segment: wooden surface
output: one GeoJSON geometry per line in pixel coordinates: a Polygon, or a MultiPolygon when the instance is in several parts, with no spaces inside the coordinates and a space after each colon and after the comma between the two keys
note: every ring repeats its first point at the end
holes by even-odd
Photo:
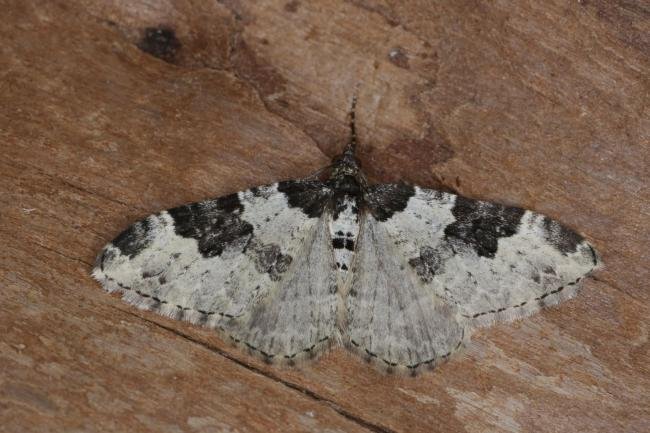
{"type": "Polygon", "coordinates": [[[0,1],[0,239],[0,432],[243,432],[266,431],[385,432],[641,432],[650,430],[650,252],[650,121],[648,72],[650,68],[650,4],[646,1],[365,1],[103,1],[0,1]],[[345,114],[356,84],[359,88],[358,118],[364,166],[372,181],[402,180],[541,211],[582,232],[601,252],[606,268],[588,281],[578,298],[523,321],[482,330],[464,352],[450,362],[416,378],[385,375],[340,349],[295,370],[268,366],[229,346],[212,332],[136,310],[102,291],[88,275],[97,251],[130,223],[157,210],[282,179],[306,175],[326,164],[346,140],[345,114]]]}

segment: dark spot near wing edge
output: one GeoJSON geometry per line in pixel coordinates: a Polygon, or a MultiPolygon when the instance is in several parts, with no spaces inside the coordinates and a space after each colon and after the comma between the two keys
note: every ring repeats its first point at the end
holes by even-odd
{"type": "Polygon", "coordinates": [[[146,219],[132,225],[117,236],[111,243],[120,250],[121,254],[128,256],[130,258],[134,258],[150,245],[151,241],[151,225],[150,220],[146,219]]]}
{"type": "Polygon", "coordinates": [[[559,251],[564,255],[576,252],[578,244],[582,242],[583,238],[575,232],[565,227],[559,223],[547,217],[543,218],[542,226],[544,230],[546,240],[559,251]]]}

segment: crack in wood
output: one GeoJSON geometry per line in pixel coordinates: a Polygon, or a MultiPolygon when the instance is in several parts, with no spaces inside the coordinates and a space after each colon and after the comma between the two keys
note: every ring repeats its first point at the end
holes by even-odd
{"type": "Polygon", "coordinates": [[[110,307],[114,309],[174,334],[192,343],[200,346],[248,370],[253,373],[264,377],[312,399],[313,400],[326,405],[345,418],[370,431],[376,433],[397,433],[396,431],[380,425],[371,422],[345,409],[334,401],[300,385],[282,378],[272,373],[259,368],[240,359],[215,346],[176,329],[162,324],[129,311],[115,306],[110,307]]]}
{"type": "Polygon", "coordinates": [[[61,252],[36,242],[33,242],[33,244],[46,250],[56,254],[70,260],[78,262],[83,264],[91,268],[94,266],[92,264],[81,259],[75,257],[69,256],[61,252]]]}

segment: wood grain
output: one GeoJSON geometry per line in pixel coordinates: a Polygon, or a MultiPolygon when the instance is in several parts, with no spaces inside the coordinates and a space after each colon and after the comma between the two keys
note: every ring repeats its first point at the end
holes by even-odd
{"type": "Polygon", "coordinates": [[[134,2],[85,0],[81,1],[2,1],[0,27],[0,131],[0,431],[253,432],[257,431],[490,432],[641,432],[650,429],[649,317],[650,313],[650,107],[650,3],[590,0],[573,2],[287,1],[241,2],[235,0],[134,2]],[[357,84],[362,163],[373,181],[406,181],[527,208],[550,215],[584,234],[602,254],[606,268],[589,281],[577,299],[523,321],[482,330],[460,357],[416,378],[386,375],[343,350],[335,350],[318,361],[292,369],[266,365],[225,343],[209,331],[136,310],[102,291],[88,275],[97,251],[131,222],[157,210],[282,179],[304,176],[326,164],[346,140],[345,114],[357,84]]]}

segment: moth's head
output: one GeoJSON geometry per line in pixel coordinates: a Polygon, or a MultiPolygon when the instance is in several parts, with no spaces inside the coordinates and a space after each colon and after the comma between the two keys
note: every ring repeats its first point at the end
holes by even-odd
{"type": "Polygon", "coordinates": [[[354,149],[348,146],[344,152],[336,156],[332,160],[332,172],[331,177],[334,177],[346,175],[356,176],[360,172],[361,164],[354,154],[354,149]]]}

